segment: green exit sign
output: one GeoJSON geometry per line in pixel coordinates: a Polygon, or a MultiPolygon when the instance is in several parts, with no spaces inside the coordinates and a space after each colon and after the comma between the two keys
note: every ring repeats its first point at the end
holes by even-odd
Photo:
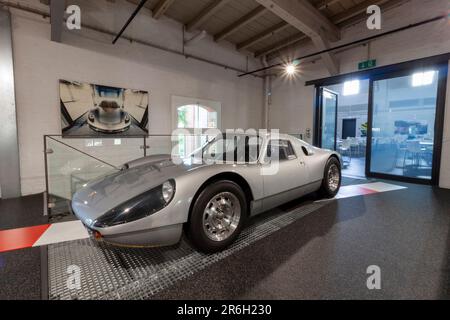
{"type": "Polygon", "coordinates": [[[374,59],[370,60],[368,60],[360,62],[358,65],[358,70],[362,70],[376,67],[376,60],[374,59]]]}

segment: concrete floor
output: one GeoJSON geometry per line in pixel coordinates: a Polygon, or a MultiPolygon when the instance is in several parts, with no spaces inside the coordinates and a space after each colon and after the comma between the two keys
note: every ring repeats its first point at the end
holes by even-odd
{"type": "MultiPolygon", "coordinates": [[[[11,299],[40,299],[41,295],[42,283],[46,283],[46,279],[41,279],[41,269],[42,248],[27,249],[0,253],[0,300],[11,299]]],[[[5,230],[43,224],[47,222],[47,218],[43,216],[43,195],[40,194],[16,199],[0,200],[0,230],[5,230]]]]}
{"type": "Polygon", "coordinates": [[[175,285],[154,298],[158,299],[446,299],[450,297],[449,286],[449,267],[450,191],[424,186],[407,185],[409,189],[337,200],[234,255],[175,285]],[[368,276],[367,267],[375,264],[381,268],[381,290],[368,290],[366,284],[368,276]]]}
{"type": "MultiPolygon", "coordinates": [[[[449,267],[450,191],[426,186],[403,184],[408,189],[330,201],[327,205],[245,248],[162,291],[152,298],[159,299],[446,299],[450,297],[449,284],[449,267]],[[368,290],[366,286],[367,277],[366,270],[371,264],[381,267],[381,290],[368,290]]],[[[0,299],[39,299],[46,286],[45,267],[41,248],[34,248],[0,253],[0,299]]],[[[24,226],[20,215],[27,215],[30,223],[40,222],[43,205],[41,197],[30,197],[16,200],[0,200],[0,230],[24,226]]],[[[304,199],[297,202],[282,206],[281,210],[288,211],[301,204],[304,199]]],[[[353,184],[365,181],[345,179],[346,184],[353,184]]]]}

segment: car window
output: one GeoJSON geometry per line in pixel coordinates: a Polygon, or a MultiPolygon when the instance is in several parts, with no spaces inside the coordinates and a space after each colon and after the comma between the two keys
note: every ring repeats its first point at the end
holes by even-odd
{"type": "Polygon", "coordinates": [[[248,162],[253,162],[258,159],[259,151],[262,140],[259,136],[243,135],[236,135],[228,134],[230,135],[225,135],[214,140],[204,147],[202,156],[204,160],[225,161],[248,162]]]}
{"type": "Polygon", "coordinates": [[[269,141],[267,149],[267,153],[266,158],[268,159],[275,160],[278,158],[280,162],[281,161],[289,160],[297,158],[295,152],[291,143],[287,140],[278,139],[274,139],[269,141]]]}

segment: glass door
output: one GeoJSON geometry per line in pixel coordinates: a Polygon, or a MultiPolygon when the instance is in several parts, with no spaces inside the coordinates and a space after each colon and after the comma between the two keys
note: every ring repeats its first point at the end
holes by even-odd
{"type": "Polygon", "coordinates": [[[338,97],[337,93],[336,93],[324,88],[320,88],[320,103],[319,107],[321,119],[320,122],[320,147],[327,149],[336,150],[337,126],[337,113],[338,97]]]}
{"type": "Polygon", "coordinates": [[[435,134],[436,114],[438,95],[439,70],[431,68],[412,72],[402,72],[395,74],[374,77],[371,81],[371,90],[369,110],[368,147],[368,159],[366,167],[366,174],[370,176],[403,180],[431,182],[433,175],[433,169],[435,146],[435,134]]]}

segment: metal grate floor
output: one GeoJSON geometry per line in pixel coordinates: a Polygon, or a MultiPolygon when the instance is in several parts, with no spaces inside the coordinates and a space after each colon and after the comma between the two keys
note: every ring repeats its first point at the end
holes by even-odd
{"type": "Polygon", "coordinates": [[[286,226],[327,204],[323,202],[306,204],[285,213],[279,213],[259,218],[242,232],[236,242],[224,251],[213,254],[205,254],[195,251],[183,240],[177,246],[150,249],[142,248],[127,248],[117,247],[89,239],[80,240],[57,244],[48,245],[48,255],[49,299],[150,299],[154,294],[191,275],[219,261],[286,226]],[[67,268],[74,265],[80,267],[81,289],[69,289],[67,283],[70,275],[67,268]]]}

